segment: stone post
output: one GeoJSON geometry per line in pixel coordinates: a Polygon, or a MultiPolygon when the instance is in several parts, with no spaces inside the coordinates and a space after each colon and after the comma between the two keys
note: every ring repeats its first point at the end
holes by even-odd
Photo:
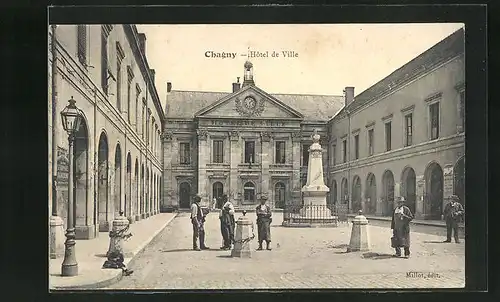
{"type": "Polygon", "coordinates": [[[124,253],[123,244],[124,238],[123,236],[128,234],[127,230],[129,226],[129,222],[127,218],[123,214],[123,212],[120,212],[120,216],[113,220],[112,230],[109,233],[110,238],[110,242],[108,251],[106,255],[108,257],[112,253],[122,253],[124,258],[132,256],[129,253],[124,253]]]}
{"type": "Polygon", "coordinates": [[[370,248],[369,236],[368,231],[368,221],[365,216],[362,215],[362,211],[360,210],[357,215],[352,221],[352,228],[350,240],[350,243],[347,249],[347,252],[364,251],[368,251],[370,248]]]}
{"type": "Polygon", "coordinates": [[[252,258],[252,252],[250,248],[250,241],[254,238],[253,228],[253,224],[251,220],[246,216],[246,211],[243,211],[243,215],[239,217],[236,223],[235,238],[235,243],[231,252],[231,257],[248,258],[252,258]]]}

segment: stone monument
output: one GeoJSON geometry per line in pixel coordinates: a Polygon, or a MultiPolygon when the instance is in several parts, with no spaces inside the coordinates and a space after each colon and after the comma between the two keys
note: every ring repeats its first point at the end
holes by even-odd
{"type": "Polygon", "coordinates": [[[319,142],[320,140],[320,136],[315,128],[312,138],[313,142],[309,149],[309,158],[306,185],[302,187],[301,191],[303,194],[303,206],[299,214],[291,214],[290,219],[284,226],[302,226],[306,224],[310,226],[322,226],[326,227],[337,226],[338,218],[332,214],[332,210],[327,207],[327,193],[331,190],[324,184],[323,165],[322,154],[324,150],[322,148],[319,142]]]}

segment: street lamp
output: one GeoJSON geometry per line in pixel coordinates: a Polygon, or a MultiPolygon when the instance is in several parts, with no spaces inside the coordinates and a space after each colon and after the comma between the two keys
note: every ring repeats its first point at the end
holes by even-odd
{"type": "Polygon", "coordinates": [[[76,133],[80,127],[82,115],[82,111],[76,107],[76,102],[72,96],[68,104],[61,113],[62,121],[64,130],[68,133],[69,149],[68,153],[69,165],[68,197],[68,212],[64,259],[62,264],[61,273],[62,276],[74,276],[78,275],[78,265],[75,254],[75,234],[74,219],[73,173],[74,168],[73,165],[73,146],[76,133]]]}

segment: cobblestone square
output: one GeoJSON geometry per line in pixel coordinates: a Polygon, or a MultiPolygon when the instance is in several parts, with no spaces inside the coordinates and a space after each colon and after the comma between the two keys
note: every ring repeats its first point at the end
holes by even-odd
{"type": "MultiPolygon", "coordinates": [[[[446,230],[442,228],[442,235],[411,232],[412,246],[410,259],[392,257],[393,251],[390,247],[391,229],[386,226],[370,226],[371,251],[347,253],[346,248],[350,238],[351,225],[343,224],[336,228],[286,228],[281,226],[282,215],[275,212],[272,225],[273,251],[255,251],[257,244],[256,239],[250,243],[254,252],[251,259],[230,258],[230,251],[219,251],[221,243],[219,220],[215,213],[208,214],[206,225],[206,243],[212,249],[205,251],[195,251],[191,250],[192,238],[192,230],[188,213],[181,213],[138,257],[131,266],[135,272],[109,288],[116,289],[227,289],[332,288],[459,288],[465,286],[465,243],[442,243],[446,230]]],[[[255,221],[255,215],[248,214],[251,219],[255,221]]]]}

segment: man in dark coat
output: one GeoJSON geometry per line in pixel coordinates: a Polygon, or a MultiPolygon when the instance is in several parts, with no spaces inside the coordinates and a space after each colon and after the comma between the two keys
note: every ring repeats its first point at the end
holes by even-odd
{"type": "Polygon", "coordinates": [[[453,232],[455,242],[460,243],[458,231],[458,224],[460,220],[464,213],[463,206],[458,202],[459,198],[455,195],[450,196],[450,201],[445,207],[443,214],[446,222],[447,230],[447,239],[443,242],[451,242],[451,236],[453,232]]]}
{"type": "Polygon", "coordinates": [[[221,228],[223,236],[224,243],[221,249],[226,250],[230,249],[233,242],[234,244],[234,231],[235,227],[234,210],[234,206],[231,202],[225,193],[222,198],[222,202],[223,202],[220,219],[221,219],[221,228]]]}
{"type": "Polygon", "coordinates": [[[257,222],[258,232],[258,238],[259,246],[257,250],[263,250],[262,245],[263,241],[266,241],[266,249],[271,251],[271,242],[270,225],[272,221],[272,213],[270,207],[266,203],[267,199],[264,195],[261,199],[261,204],[256,207],[257,222]]]}
{"type": "Polygon", "coordinates": [[[394,211],[392,217],[391,228],[393,232],[393,236],[391,239],[391,245],[396,251],[395,257],[401,257],[401,247],[405,248],[404,249],[404,254],[405,258],[410,258],[410,230],[409,223],[414,217],[411,211],[408,207],[404,205],[405,200],[402,196],[397,199],[398,204],[394,211]]]}
{"type": "Polygon", "coordinates": [[[206,250],[210,248],[205,245],[205,233],[204,229],[205,215],[202,210],[200,204],[202,198],[198,195],[194,196],[194,201],[191,207],[191,220],[193,227],[193,250],[206,250]],[[200,243],[200,247],[198,247],[198,238],[200,243]]]}

